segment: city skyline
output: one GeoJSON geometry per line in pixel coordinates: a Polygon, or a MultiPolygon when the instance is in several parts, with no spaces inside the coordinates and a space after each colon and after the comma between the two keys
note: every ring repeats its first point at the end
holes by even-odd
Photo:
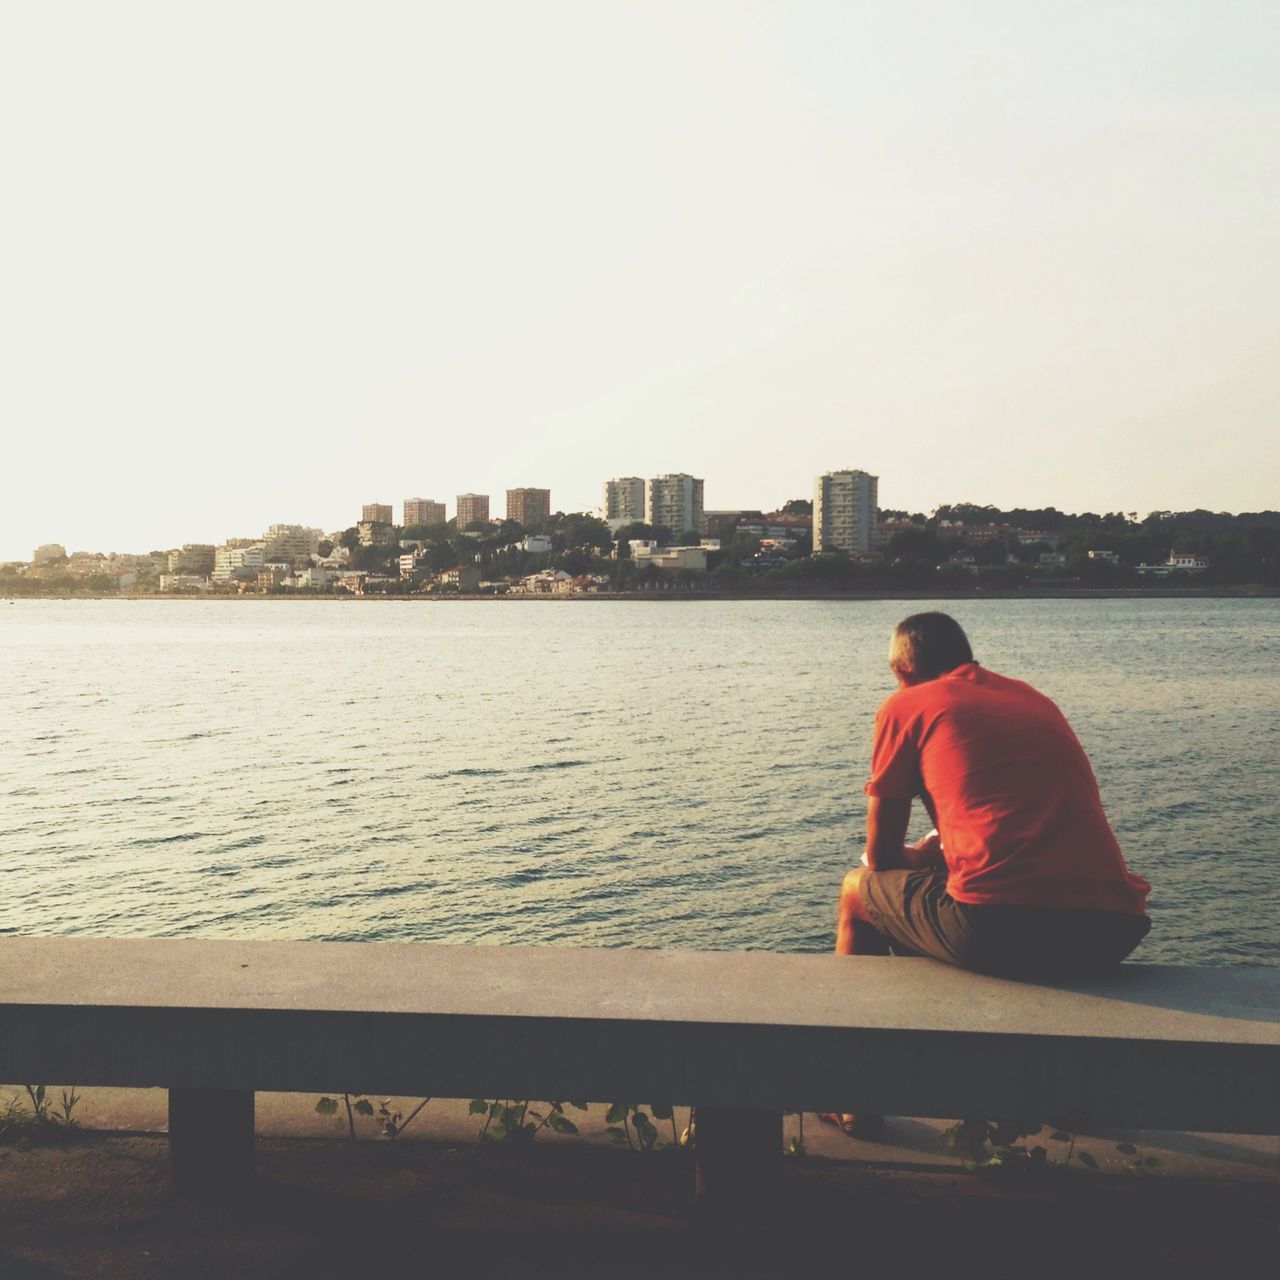
{"type": "Polygon", "coordinates": [[[6,45],[16,51],[0,100],[23,123],[6,150],[9,234],[0,250],[1,420],[0,559],[19,559],[44,542],[140,549],[216,540],[269,519],[346,527],[351,494],[498,494],[526,477],[550,488],[561,511],[597,508],[602,477],[684,470],[707,478],[711,508],[769,505],[809,494],[814,476],[847,458],[886,480],[884,503],[921,511],[955,500],[1099,510],[1261,510],[1278,504],[1271,454],[1280,394],[1280,254],[1273,211],[1280,192],[1280,49],[1274,8],[1260,3],[1060,6],[836,3],[572,4],[426,7],[390,2],[377,13],[280,1],[208,16],[123,0],[77,9],[72,43],[56,10],[28,5],[6,14],[6,45]]]}

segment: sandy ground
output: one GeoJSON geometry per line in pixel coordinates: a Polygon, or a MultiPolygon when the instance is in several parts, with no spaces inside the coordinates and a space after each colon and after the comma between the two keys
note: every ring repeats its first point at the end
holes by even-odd
{"type": "Polygon", "coordinates": [[[474,1142],[474,1122],[457,1103],[430,1112],[417,1140],[375,1138],[371,1121],[354,1144],[314,1113],[314,1099],[271,1096],[258,1121],[295,1136],[259,1138],[256,1178],[234,1202],[210,1203],[182,1197],[170,1188],[164,1135],[88,1128],[0,1145],[0,1277],[282,1277],[418,1275],[512,1277],[799,1276],[853,1273],[872,1265],[912,1277],[934,1267],[945,1273],[1136,1275],[1212,1268],[1219,1274],[1266,1274],[1276,1255],[1276,1140],[1145,1134],[1142,1153],[1160,1152],[1161,1165],[1137,1174],[1116,1150],[1117,1134],[1079,1139],[1098,1153],[1100,1169],[1051,1168],[1042,1177],[1001,1184],[961,1170],[932,1151],[936,1122],[892,1120],[887,1144],[856,1143],[808,1118],[805,1138],[813,1155],[786,1159],[781,1193],[765,1212],[735,1223],[708,1222],[692,1203],[691,1153],[673,1147],[644,1153],[602,1146],[596,1116],[583,1139],[544,1136],[526,1147],[474,1142]]]}

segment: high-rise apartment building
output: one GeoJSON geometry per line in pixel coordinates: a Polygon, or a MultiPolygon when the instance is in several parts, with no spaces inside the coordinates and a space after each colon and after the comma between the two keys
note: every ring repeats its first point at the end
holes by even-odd
{"type": "Polygon", "coordinates": [[[550,489],[519,488],[506,490],[506,519],[517,521],[527,529],[537,529],[545,525],[550,516],[550,489]]]}
{"type": "Polygon", "coordinates": [[[390,504],[371,503],[363,505],[361,520],[365,522],[372,522],[388,524],[393,524],[393,509],[390,504]]]}
{"type": "Polygon", "coordinates": [[[632,522],[645,522],[645,481],[639,477],[623,477],[609,480],[604,485],[604,519],[632,522]]]}
{"type": "Polygon", "coordinates": [[[446,520],[446,508],[444,503],[422,498],[406,498],[403,502],[403,526],[444,524],[446,520]]]}
{"type": "Polygon", "coordinates": [[[878,500],[878,478],[860,470],[850,469],[831,472],[816,478],[813,507],[813,548],[815,552],[838,551],[848,554],[865,553],[874,550],[878,500]]]}
{"type": "Polygon", "coordinates": [[[689,531],[702,535],[704,531],[704,510],[703,497],[704,481],[683,473],[677,473],[655,477],[649,481],[648,523],[655,526],[666,526],[676,538],[689,531]]]}
{"type": "Polygon", "coordinates": [[[274,524],[269,526],[263,538],[264,558],[266,562],[289,563],[296,567],[307,567],[312,555],[317,553],[323,534],[322,530],[294,524],[274,524]]]}
{"type": "Polygon", "coordinates": [[[489,523],[489,495],[468,493],[458,495],[456,501],[456,517],[458,530],[464,530],[472,523],[489,523]]]}

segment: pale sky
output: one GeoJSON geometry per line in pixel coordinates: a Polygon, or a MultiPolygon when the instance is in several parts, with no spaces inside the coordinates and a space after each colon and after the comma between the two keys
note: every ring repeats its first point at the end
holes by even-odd
{"type": "Polygon", "coordinates": [[[952,500],[1104,510],[1280,508],[1280,8],[1273,2],[740,0],[345,3],[0,1],[0,559],[27,558],[38,543],[134,551],[257,533],[276,520],[341,529],[370,501],[393,502],[487,491],[500,515],[508,486],[550,487],[554,509],[592,509],[607,477],[684,470],[705,478],[707,507],[770,507],[811,492],[816,473],[852,465],[879,474],[882,505],[925,510],[952,500]]]}

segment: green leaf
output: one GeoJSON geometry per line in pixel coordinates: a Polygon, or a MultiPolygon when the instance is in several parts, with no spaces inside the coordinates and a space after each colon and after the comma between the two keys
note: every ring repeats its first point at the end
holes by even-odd
{"type": "Polygon", "coordinates": [[[584,1102],[578,1102],[570,1101],[568,1105],[580,1111],[587,1111],[588,1105],[584,1102]]]}
{"type": "Polygon", "coordinates": [[[658,1120],[667,1120],[671,1119],[673,1112],[672,1107],[667,1104],[650,1104],[650,1110],[654,1118],[658,1120]]]}
{"type": "Polygon", "coordinates": [[[354,1103],[353,1108],[356,1113],[365,1116],[373,1116],[374,1112],[373,1104],[367,1098],[360,1098],[354,1103]]]}
{"type": "Polygon", "coordinates": [[[548,1124],[555,1132],[565,1134],[575,1134],[579,1132],[577,1126],[565,1116],[559,1113],[553,1113],[549,1119],[548,1124]]]}
{"type": "Polygon", "coordinates": [[[1090,1153],[1082,1151],[1077,1153],[1077,1158],[1081,1164],[1090,1169],[1095,1170],[1099,1168],[1098,1162],[1090,1153]]]}
{"type": "Polygon", "coordinates": [[[1072,1134],[1061,1130],[1057,1130],[1049,1135],[1051,1140],[1057,1142],[1066,1142],[1070,1141],[1072,1134]]]}
{"type": "Polygon", "coordinates": [[[336,1099],[329,1097],[321,1097],[316,1104],[315,1111],[322,1115],[333,1115],[337,1113],[338,1109],[338,1103],[336,1099]]]}
{"type": "Polygon", "coordinates": [[[469,1114],[474,1115],[483,1114],[488,1110],[489,1104],[487,1100],[481,1099],[475,1099],[470,1102],[469,1109],[469,1114]]]}
{"type": "Polygon", "coordinates": [[[1137,1156],[1137,1147],[1132,1144],[1127,1143],[1120,1143],[1116,1145],[1116,1150],[1123,1154],[1130,1156],[1137,1156]]]}
{"type": "Polygon", "coordinates": [[[629,1105],[625,1103],[616,1102],[611,1104],[605,1118],[607,1125],[616,1125],[621,1124],[627,1115],[629,1110],[629,1105]]]}
{"type": "Polygon", "coordinates": [[[637,1110],[634,1115],[633,1122],[643,1145],[648,1148],[656,1141],[658,1134],[656,1129],[648,1117],[644,1112],[637,1110]]]}

